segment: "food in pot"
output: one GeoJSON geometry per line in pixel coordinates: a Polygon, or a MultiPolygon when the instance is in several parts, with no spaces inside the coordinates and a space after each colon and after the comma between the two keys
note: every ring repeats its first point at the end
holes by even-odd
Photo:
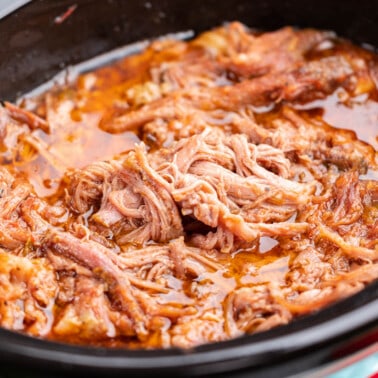
{"type": "Polygon", "coordinates": [[[83,73],[74,81],[57,85],[41,95],[22,99],[17,105],[6,102],[0,109],[1,164],[0,179],[0,326],[42,338],[72,343],[131,348],[186,348],[268,330],[314,312],[359,291],[378,278],[378,183],[377,179],[378,91],[378,56],[328,32],[287,27],[271,32],[254,31],[234,22],[202,34],[190,42],[167,39],[156,40],[144,51],[92,72],[83,73]]]}

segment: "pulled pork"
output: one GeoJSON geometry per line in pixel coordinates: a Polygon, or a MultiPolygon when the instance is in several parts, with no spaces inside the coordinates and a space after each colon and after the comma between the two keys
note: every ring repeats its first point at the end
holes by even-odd
{"type": "Polygon", "coordinates": [[[82,344],[139,348],[191,347],[262,331],[282,325],[360,291],[378,278],[378,205],[377,154],[374,147],[356,137],[368,127],[356,124],[353,131],[332,127],[325,118],[328,102],[336,98],[339,109],[360,113],[376,105],[378,58],[329,32],[285,28],[269,33],[255,32],[236,22],[199,35],[194,41],[159,40],[152,43],[144,52],[79,77],[75,83],[55,88],[18,106],[6,102],[0,109],[1,166],[0,171],[0,326],[39,337],[82,344]],[[111,155],[95,150],[103,141],[111,155]],[[125,140],[137,143],[127,147],[125,140]]]}

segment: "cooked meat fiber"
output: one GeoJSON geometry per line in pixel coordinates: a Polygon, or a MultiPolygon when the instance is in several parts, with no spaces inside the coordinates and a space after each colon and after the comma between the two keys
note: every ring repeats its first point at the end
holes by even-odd
{"type": "MultiPolygon", "coordinates": [[[[187,116],[193,110],[210,110],[221,109],[230,110],[247,105],[261,106],[272,102],[291,101],[304,99],[308,96],[314,98],[323,97],[333,92],[338,86],[342,86],[355,88],[355,85],[351,84],[354,72],[351,64],[343,57],[327,57],[317,61],[311,62],[290,72],[281,73],[269,75],[235,84],[231,86],[226,86],[215,88],[196,88],[178,91],[150,103],[137,110],[132,110],[115,119],[111,123],[103,125],[106,131],[117,132],[134,129],[157,118],[168,120],[187,116]]],[[[368,69],[363,67],[364,72],[368,69]]]]}
{"type": "MultiPolygon", "coordinates": [[[[287,177],[291,164],[281,151],[267,145],[256,145],[249,143],[244,135],[236,134],[228,139],[222,132],[209,129],[202,133],[176,143],[171,148],[151,154],[149,163],[144,147],[138,146],[124,159],[122,168],[114,174],[115,190],[109,189],[104,195],[99,211],[91,217],[94,221],[108,227],[115,221],[115,228],[111,230],[120,244],[128,243],[143,244],[151,240],[158,242],[165,242],[183,234],[183,227],[180,213],[213,228],[221,227],[242,240],[250,242],[261,236],[293,235],[303,232],[307,229],[307,224],[303,223],[286,222],[299,208],[307,202],[314,191],[314,185],[310,183],[298,183],[274,173],[263,166],[265,165],[287,177]],[[118,185],[120,181],[124,182],[125,188],[119,191],[118,185]],[[120,221],[125,224],[120,228],[120,221]],[[155,169],[150,165],[157,165],[155,169]],[[121,237],[116,234],[122,232],[121,237]]],[[[70,187],[74,198],[81,197],[81,185],[77,185],[77,176],[73,181],[74,187],[70,187]]]]}
{"type": "Polygon", "coordinates": [[[7,102],[0,109],[0,326],[41,338],[85,345],[132,348],[190,348],[202,344],[221,341],[283,325],[358,292],[378,278],[378,167],[376,143],[377,56],[337,37],[333,32],[289,28],[263,33],[234,22],[202,34],[191,41],[157,40],[144,51],[78,77],[75,82],[57,86],[37,97],[22,100],[18,106],[7,102]],[[353,120],[353,130],[337,128],[353,120]]]}
{"type": "Polygon", "coordinates": [[[69,172],[70,185],[73,191],[74,189],[76,193],[68,192],[67,201],[72,209],[73,210],[80,213],[84,213],[89,210],[89,208],[99,200],[105,191],[114,171],[118,165],[116,160],[111,162],[96,162],[77,173],[75,172],[69,172]]]}

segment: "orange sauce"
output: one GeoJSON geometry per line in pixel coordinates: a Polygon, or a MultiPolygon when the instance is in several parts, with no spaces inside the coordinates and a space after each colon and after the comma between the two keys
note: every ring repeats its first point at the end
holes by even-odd
{"type": "MultiPolygon", "coordinates": [[[[72,84],[56,88],[40,98],[37,103],[36,112],[50,120],[51,133],[47,134],[38,130],[37,135],[47,146],[49,157],[43,156],[31,151],[30,158],[26,164],[20,165],[17,169],[27,174],[38,195],[44,197],[53,196],[59,187],[65,171],[74,168],[81,168],[95,161],[110,159],[116,155],[130,151],[140,140],[136,133],[130,132],[114,135],[100,129],[102,120],[117,115],[127,108],[125,97],[128,88],[145,80],[152,63],[176,58],[177,51],[167,50],[166,54],[155,55],[156,46],[148,49],[145,53],[126,58],[116,63],[82,75],[72,84]],[[55,164],[50,163],[53,158],[55,164]]],[[[226,270],[206,274],[196,280],[200,283],[206,284],[207,280],[217,284],[219,291],[215,297],[219,306],[228,293],[238,288],[271,282],[284,286],[286,274],[289,270],[291,257],[271,240],[265,240],[263,245],[253,247],[253,253],[243,250],[227,255],[223,255],[221,261],[226,270]]],[[[354,130],[359,138],[378,149],[378,102],[364,95],[344,101],[342,99],[343,93],[339,91],[324,100],[319,100],[296,107],[302,110],[313,112],[322,117],[325,122],[336,127],[354,130]]],[[[109,340],[100,344],[111,346],[124,345],[122,340],[109,340]]],[[[183,54],[196,54],[195,50],[189,52],[187,45],[183,44],[179,50],[183,54]]],[[[187,303],[191,299],[183,294],[181,298],[174,297],[175,302],[187,303]]],[[[161,303],[169,303],[171,294],[161,294],[161,303]]],[[[127,341],[127,346],[132,347],[132,342],[127,341]]],[[[146,346],[152,342],[147,339],[146,346]]]]}
{"type": "MultiPolygon", "coordinates": [[[[115,135],[101,130],[101,122],[122,113],[127,107],[127,90],[136,84],[145,82],[149,77],[150,70],[162,62],[174,61],[184,54],[195,61],[198,51],[194,45],[178,41],[162,40],[155,42],[142,53],[128,56],[118,61],[90,72],[82,74],[71,84],[56,87],[35,100],[25,100],[24,103],[49,121],[52,129],[49,135],[40,130],[36,134],[45,142],[56,164],[54,168],[45,157],[34,154],[27,164],[20,165],[18,169],[26,173],[33,184],[38,195],[44,197],[53,195],[57,189],[65,170],[72,168],[81,168],[97,160],[107,160],[118,154],[126,152],[133,148],[134,144],[140,142],[137,133],[127,132],[115,135]]],[[[365,94],[345,101],[345,91],[339,90],[327,98],[296,106],[297,109],[313,111],[327,123],[335,127],[354,130],[359,138],[378,149],[378,102],[365,94]]],[[[347,43],[338,45],[337,49],[349,49],[351,45],[347,43]]],[[[259,116],[263,118],[266,112],[269,118],[269,109],[265,109],[259,116]]],[[[359,48],[358,52],[365,55],[370,54],[359,48]]],[[[319,55],[325,55],[329,53],[327,49],[319,55]]]]}

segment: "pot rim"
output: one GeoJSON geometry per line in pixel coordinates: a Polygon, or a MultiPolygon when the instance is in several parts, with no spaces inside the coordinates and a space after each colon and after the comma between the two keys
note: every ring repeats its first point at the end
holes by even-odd
{"type": "Polygon", "coordinates": [[[273,363],[278,359],[311,348],[348,339],[366,329],[377,327],[378,302],[378,282],[377,280],[360,292],[315,313],[294,320],[288,324],[258,334],[246,335],[230,340],[198,346],[191,349],[181,349],[177,348],[153,350],[134,350],[118,348],[114,349],[101,347],[80,346],[38,339],[11,331],[0,329],[0,356],[8,355],[28,358],[30,362],[44,362],[66,364],[76,367],[98,369],[143,371],[161,369],[173,369],[189,367],[194,368],[200,366],[236,361],[247,360],[249,366],[254,366],[269,362],[273,363]]]}
{"type": "MultiPolygon", "coordinates": [[[[348,298],[340,301],[314,313],[294,320],[288,324],[257,334],[243,336],[235,339],[208,344],[185,350],[176,348],[161,350],[143,350],[113,349],[101,347],[79,346],[39,339],[0,328],[0,359],[4,359],[8,356],[21,363],[48,363],[83,368],[146,372],[150,370],[155,372],[159,369],[195,368],[220,363],[230,363],[230,370],[233,362],[244,360],[248,366],[257,366],[268,362],[273,363],[286,356],[291,356],[297,353],[305,353],[307,349],[334,343],[350,338],[367,329],[377,328],[378,316],[378,279],[361,291],[348,298]],[[28,359],[21,361],[20,357],[28,359]]],[[[0,20],[31,1],[32,0],[8,0],[4,8],[0,9],[0,20]]]]}

